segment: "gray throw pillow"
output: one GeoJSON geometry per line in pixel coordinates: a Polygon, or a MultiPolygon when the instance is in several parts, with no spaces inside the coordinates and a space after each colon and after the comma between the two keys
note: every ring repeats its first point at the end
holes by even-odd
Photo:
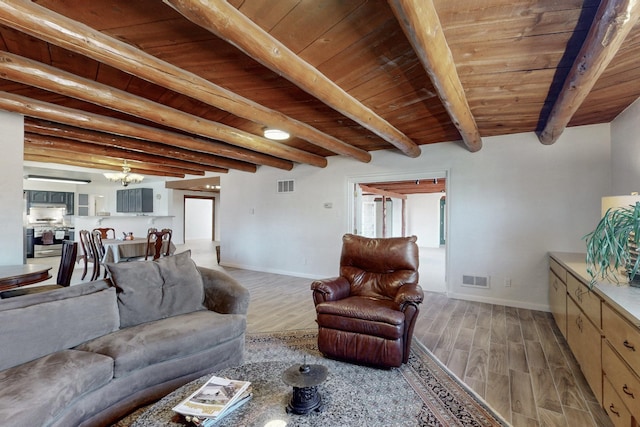
{"type": "Polygon", "coordinates": [[[117,263],[107,263],[106,267],[110,273],[112,281],[117,290],[120,319],[120,327],[123,328],[203,309],[204,292],[202,278],[194,262],[190,256],[190,250],[182,253],[152,261],[140,261],[117,263]]]}

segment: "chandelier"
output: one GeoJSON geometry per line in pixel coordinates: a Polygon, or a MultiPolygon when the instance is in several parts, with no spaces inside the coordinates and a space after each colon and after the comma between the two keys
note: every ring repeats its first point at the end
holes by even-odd
{"type": "Polygon", "coordinates": [[[104,173],[105,178],[106,178],[110,181],[116,182],[120,182],[125,188],[131,183],[137,183],[141,182],[144,178],[144,176],[139,174],[130,173],[131,169],[125,160],[122,168],[122,172],[108,173],[104,173]]]}

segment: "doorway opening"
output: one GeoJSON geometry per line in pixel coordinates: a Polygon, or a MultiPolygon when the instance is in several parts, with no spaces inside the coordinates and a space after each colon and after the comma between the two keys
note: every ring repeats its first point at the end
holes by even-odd
{"type": "Polygon", "coordinates": [[[185,243],[188,241],[200,240],[215,241],[215,197],[184,195],[184,237],[185,243]]]}
{"type": "Polygon", "coordinates": [[[447,292],[447,251],[446,238],[448,227],[447,193],[448,189],[447,171],[388,176],[384,175],[359,177],[348,180],[351,195],[349,207],[350,232],[367,237],[398,237],[416,235],[420,259],[420,284],[424,290],[443,293],[447,292]]]}

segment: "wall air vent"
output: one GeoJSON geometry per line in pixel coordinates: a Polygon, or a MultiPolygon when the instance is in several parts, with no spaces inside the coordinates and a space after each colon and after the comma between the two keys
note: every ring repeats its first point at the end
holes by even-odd
{"type": "Polygon", "coordinates": [[[277,193],[289,193],[294,192],[294,180],[281,180],[277,181],[277,193]]]}
{"type": "Polygon", "coordinates": [[[472,287],[479,288],[489,288],[489,277],[481,276],[463,275],[462,280],[462,286],[472,287]]]}

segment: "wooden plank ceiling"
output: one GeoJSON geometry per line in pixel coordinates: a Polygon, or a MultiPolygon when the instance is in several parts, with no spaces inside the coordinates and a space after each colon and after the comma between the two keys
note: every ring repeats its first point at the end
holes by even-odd
{"type": "Polygon", "coordinates": [[[126,158],[134,172],[182,178],[235,169],[251,173],[264,166],[290,170],[299,162],[325,168],[327,156],[342,155],[367,163],[373,150],[391,149],[411,158],[419,155],[422,144],[455,143],[472,152],[481,149],[482,137],[536,131],[544,143],[553,143],[567,126],[609,122],[640,96],[640,27],[636,0],[432,0],[233,0],[163,0],[14,0],[0,3],[0,109],[25,114],[25,161],[82,166],[102,170],[118,170],[126,158]],[[282,142],[267,141],[261,134],[266,127],[287,129],[293,136],[282,142]]]}

